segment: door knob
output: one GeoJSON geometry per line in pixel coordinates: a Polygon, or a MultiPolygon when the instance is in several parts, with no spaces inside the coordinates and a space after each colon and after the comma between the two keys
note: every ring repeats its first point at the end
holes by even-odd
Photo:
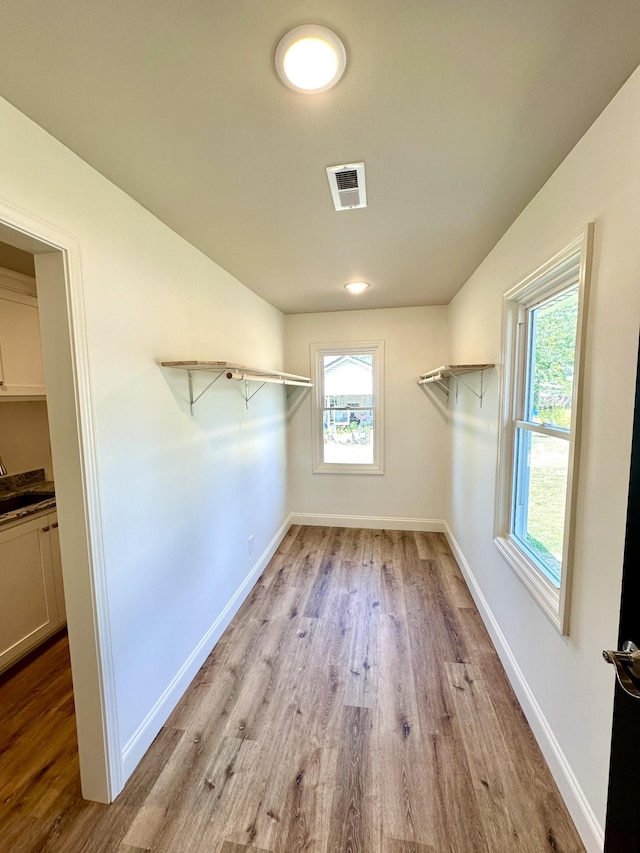
{"type": "Polygon", "coordinates": [[[604,650],[602,654],[605,661],[614,665],[618,681],[621,687],[632,697],[640,699],[640,649],[631,641],[626,641],[623,645],[622,651],[604,650]]]}

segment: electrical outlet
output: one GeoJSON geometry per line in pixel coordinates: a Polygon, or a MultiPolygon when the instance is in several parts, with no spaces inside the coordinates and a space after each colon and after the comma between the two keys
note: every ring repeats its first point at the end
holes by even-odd
{"type": "Polygon", "coordinates": [[[250,555],[253,553],[254,541],[254,537],[252,534],[248,539],[248,551],[250,555]]]}

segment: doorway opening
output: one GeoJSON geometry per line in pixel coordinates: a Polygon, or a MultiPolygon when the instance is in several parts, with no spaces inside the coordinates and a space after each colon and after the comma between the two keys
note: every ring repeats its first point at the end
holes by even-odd
{"type": "Polygon", "coordinates": [[[40,331],[39,327],[34,255],[0,242],[0,612],[0,673],[6,671],[65,626],[66,620],[57,516],[40,331]]]}
{"type": "Polygon", "coordinates": [[[121,790],[121,754],[119,745],[106,597],[99,486],[92,397],[83,306],[83,294],[79,247],[74,241],[51,225],[0,203],[0,241],[12,250],[31,255],[33,259],[42,348],[53,478],[55,482],[56,512],[61,532],[60,545],[65,607],[68,628],[82,794],[87,799],[110,803],[121,790]]]}

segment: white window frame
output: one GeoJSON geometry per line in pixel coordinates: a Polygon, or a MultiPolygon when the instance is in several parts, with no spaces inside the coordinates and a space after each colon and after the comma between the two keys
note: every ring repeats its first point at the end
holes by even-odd
{"type": "Polygon", "coordinates": [[[311,355],[312,377],[314,388],[312,411],[312,439],[313,473],[363,474],[384,475],[384,340],[373,341],[315,343],[310,346],[311,355]],[[369,354],[373,355],[373,390],[374,455],[372,463],[356,464],[332,463],[324,462],[323,429],[324,370],[323,365],[324,356],[347,354],[352,355],[369,354]]]}
{"type": "MultiPolygon", "coordinates": [[[[562,635],[568,634],[578,469],[578,459],[580,440],[582,384],[586,317],[594,225],[590,223],[582,234],[546,263],[503,295],[503,368],[501,384],[501,414],[499,426],[497,478],[494,541],[498,549],[562,635]],[[556,588],[529,552],[523,548],[512,533],[514,504],[516,426],[522,427],[524,416],[524,393],[527,383],[528,319],[530,310],[560,292],[574,285],[578,286],[578,310],[574,367],[569,455],[560,589],[556,588]]],[[[553,429],[544,428],[538,431],[553,434],[553,429]]]]}

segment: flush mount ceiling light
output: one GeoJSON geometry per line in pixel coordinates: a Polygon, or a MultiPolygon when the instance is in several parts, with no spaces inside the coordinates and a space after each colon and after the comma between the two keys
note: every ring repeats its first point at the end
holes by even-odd
{"type": "Polygon", "coordinates": [[[363,292],[370,286],[369,283],[362,281],[358,282],[352,282],[344,285],[345,289],[354,294],[358,294],[363,292]]]}
{"type": "Polygon", "coordinates": [[[289,88],[302,93],[317,93],[326,91],[335,85],[343,75],[346,65],[346,52],[344,44],[335,33],[323,26],[311,24],[294,27],[280,41],[276,49],[275,64],[278,75],[289,88]]]}

